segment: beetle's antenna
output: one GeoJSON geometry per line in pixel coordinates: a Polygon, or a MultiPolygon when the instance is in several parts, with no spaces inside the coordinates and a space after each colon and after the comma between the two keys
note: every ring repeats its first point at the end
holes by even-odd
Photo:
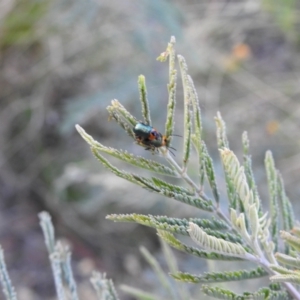
{"type": "Polygon", "coordinates": [[[169,147],[167,148],[170,153],[175,157],[175,153],[174,155],[173,151],[172,151],[168,148],[171,148],[176,151],[177,150],[171,147],[169,147]]]}
{"type": "Polygon", "coordinates": [[[174,150],[174,151],[178,151],[173,147],[170,146],[166,148],[170,149],[168,148],[170,148],[174,150]]]}
{"type": "Polygon", "coordinates": [[[182,137],[181,135],[173,134],[169,136],[173,136],[182,137]]]}
{"type": "Polygon", "coordinates": [[[169,149],[171,149],[175,151],[178,151],[173,147],[169,146],[167,147],[166,147],[173,156],[175,157],[175,156],[174,152],[169,149]]]}

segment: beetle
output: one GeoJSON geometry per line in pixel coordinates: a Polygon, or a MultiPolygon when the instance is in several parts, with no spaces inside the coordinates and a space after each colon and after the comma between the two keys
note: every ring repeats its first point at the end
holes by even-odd
{"type": "MultiPolygon", "coordinates": [[[[156,149],[164,146],[168,149],[172,149],[176,151],[176,149],[168,145],[169,143],[167,136],[163,135],[154,128],[151,126],[140,122],[138,123],[137,123],[133,129],[133,131],[135,134],[136,141],[140,144],[146,147],[145,150],[151,150],[155,151],[156,149]]],[[[169,150],[174,156],[175,156],[173,152],[169,150]]]]}

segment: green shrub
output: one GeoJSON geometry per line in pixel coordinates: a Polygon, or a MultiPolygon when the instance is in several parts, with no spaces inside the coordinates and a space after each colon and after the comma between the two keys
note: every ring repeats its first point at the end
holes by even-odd
{"type": "MultiPolygon", "coordinates": [[[[291,204],[285,193],[282,177],[276,169],[271,152],[266,152],[265,163],[269,192],[269,211],[263,210],[251,166],[251,157],[249,153],[249,141],[246,133],[242,135],[243,155],[242,165],[229,147],[225,124],[219,112],[215,118],[217,130],[217,141],[224,172],[229,206],[228,212],[221,209],[219,191],[212,160],[209,154],[203,138],[200,108],[196,91],[183,56],[177,55],[183,86],[184,95],[183,148],[183,155],[181,167],[175,160],[169,150],[173,134],[176,87],[177,81],[176,59],[174,45],[176,40],[172,37],[167,49],[157,58],[161,61],[169,60],[169,82],[168,86],[169,98],[164,136],[156,132],[154,137],[140,136],[134,128],[139,122],[115,99],[107,109],[111,118],[115,120],[138,144],[165,158],[169,165],[164,164],[133,155],[125,151],[107,147],[96,141],[77,124],[76,129],[90,146],[93,154],[105,167],[116,175],[150,191],[176,200],[208,213],[211,217],[206,219],[200,218],[183,219],[159,216],[135,214],[119,215],[108,215],[108,219],[120,222],[134,222],[155,228],[163,242],[163,248],[172,277],[177,280],[201,285],[203,294],[221,299],[300,299],[300,294],[294,284],[300,284],[300,262],[299,258],[300,244],[300,228],[296,227],[291,204]],[[186,253],[209,260],[224,261],[231,261],[234,268],[234,261],[250,261],[256,268],[242,270],[213,272],[201,274],[192,274],[180,272],[168,245],[186,253]],[[270,286],[264,286],[255,292],[244,292],[241,296],[229,290],[206,284],[260,278],[269,277],[271,281],[270,286]],[[142,168],[159,175],[181,178],[188,187],[172,184],[156,176],[146,177],[120,170],[114,166],[102,155],[103,152],[137,167],[142,168]],[[189,162],[192,146],[196,150],[198,161],[198,180],[193,180],[188,174],[189,162]],[[198,246],[193,247],[183,243],[179,236],[189,236],[198,246]],[[204,183],[208,183],[213,199],[210,199],[204,189],[204,183]]],[[[59,243],[55,244],[54,231],[48,213],[42,213],[40,216],[54,275],[58,299],[65,299],[64,284],[69,288],[71,299],[78,299],[75,283],[70,266],[70,251],[59,243]]],[[[179,284],[173,287],[157,262],[149,252],[143,248],[142,252],[159,278],[162,285],[167,291],[168,299],[193,299],[186,289],[179,284]]],[[[112,282],[96,272],[92,280],[99,299],[117,299],[112,282]]],[[[145,129],[152,129],[151,120],[144,77],[140,76],[138,81],[145,129]]],[[[5,266],[1,251],[1,282],[7,299],[16,299],[5,266]]],[[[166,299],[133,288],[123,287],[123,289],[140,299],[166,299]]]]}

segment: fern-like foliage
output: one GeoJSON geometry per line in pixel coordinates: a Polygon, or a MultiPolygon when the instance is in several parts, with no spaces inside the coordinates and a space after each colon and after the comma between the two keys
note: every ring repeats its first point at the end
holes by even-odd
{"type": "Polygon", "coordinates": [[[239,300],[281,300],[290,299],[290,297],[287,292],[283,291],[272,290],[271,288],[263,288],[254,293],[246,292],[245,292],[241,295],[240,295],[228,290],[216,287],[212,287],[205,285],[202,288],[205,293],[206,294],[210,296],[218,299],[239,300]]]}
{"type": "MultiPolygon", "coordinates": [[[[198,284],[212,282],[244,280],[271,275],[271,280],[282,283],[265,287],[256,292],[239,295],[231,291],[203,284],[202,289],[205,294],[220,299],[287,299],[292,298],[300,300],[300,294],[292,283],[300,284],[299,260],[300,242],[299,229],[294,227],[294,234],[288,233],[295,225],[291,204],[286,195],[282,178],[276,168],[271,151],[266,152],[265,164],[269,193],[269,211],[263,211],[251,165],[251,157],[249,153],[249,141],[246,133],[242,135],[243,162],[240,162],[230,147],[227,139],[225,123],[219,111],[215,117],[216,127],[217,143],[223,168],[229,206],[228,213],[221,210],[219,189],[215,174],[213,162],[203,138],[200,106],[196,90],[188,71],[187,64],[183,56],[175,54],[175,39],[173,36],[166,50],[157,59],[162,62],[169,60],[169,68],[168,101],[165,133],[150,136],[151,126],[151,118],[144,75],[139,76],[138,82],[144,126],[148,126],[149,136],[143,132],[143,138],[135,136],[135,127],[139,122],[115,99],[107,108],[110,118],[115,120],[136,143],[165,158],[167,165],[133,155],[125,151],[107,147],[96,141],[77,124],[76,127],[81,136],[90,146],[93,154],[107,169],[123,179],[148,190],[192,206],[209,213],[211,217],[207,219],[179,219],[170,217],[132,214],[124,215],[108,215],[108,219],[120,222],[134,222],[155,228],[163,241],[177,249],[204,259],[221,260],[246,260],[258,266],[251,270],[242,270],[194,275],[188,273],[172,272],[172,276],[178,280],[192,282],[198,284]],[[182,78],[184,116],[183,125],[183,156],[177,162],[169,151],[173,134],[177,81],[176,57],[182,78]],[[111,164],[102,154],[111,156],[155,174],[146,177],[120,170],[111,164]],[[192,147],[196,151],[198,166],[198,178],[191,178],[188,174],[188,162],[193,154],[192,147]],[[198,247],[192,247],[185,244],[174,235],[189,235],[198,247]],[[181,178],[184,185],[175,185],[161,179],[159,175],[181,178]],[[203,188],[206,180],[213,198],[209,198],[203,188]],[[284,267],[279,264],[297,268],[295,270],[284,267]],[[275,255],[276,250],[283,253],[275,255]]],[[[150,295],[145,295],[150,299],[150,295]]]]}
{"type": "Polygon", "coordinates": [[[244,270],[236,271],[228,272],[230,271],[218,272],[205,273],[202,275],[194,275],[187,273],[180,272],[173,274],[171,274],[172,277],[180,281],[182,281],[196,283],[222,282],[241,280],[249,279],[258,278],[265,276],[269,275],[268,274],[263,268],[259,267],[258,268],[251,270],[244,270]]]}
{"type": "Polygon", "coordinates": [[[0,281],[2,288],[3,293],[7,300],[17,300],[17,296],[15,290],[15,289],[12,284],[7,270],[4,258],[4,253],[2,248],[0,245],[0,281]]]}

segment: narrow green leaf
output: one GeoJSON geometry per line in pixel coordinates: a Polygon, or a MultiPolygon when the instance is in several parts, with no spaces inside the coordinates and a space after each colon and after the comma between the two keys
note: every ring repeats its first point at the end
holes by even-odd
{"type": "Polygon", "coordinates": [[[270,268],[278,273],[280,273],[282,275],[288,274],[290,275],[294,274],[294,271],[291,270],[287,268],[283,267],[279,265],[270,265],[270,268]]]}
{"type": "Polygon", "coordinates": [[[131,182],[139,185],[145,188],[152,189],[148,186],[150,185],[145,184],[140,180],[135,179],[140,177],[133,174],[123,171],[122,171],[115,167],[106,160],[99,152],[96,148],[91,148],[91,150],[95,157],[108,169],[117,176],[127,180],[131,182]]]}
{"type": "Polygon", "coordinates": [[[205,283],[236,281],[263,277],[268,275],[268,274],[263,268],[259,267],[258,268],[250,270],[227,271],[219,272],[214,272],[206,273],[202,275],[195,275],[187,273],[180,272],[173,274],[171,274],[172,277],[180,281],[196,283],[205,283]]]}
{"type": "Polygon", "coordinates": [[[210,186],[215,200],[218,205],[219,203],[219,198],[220,198],[218,189],[216,181],[215,171],[214,170],[213,163],[212,159],[208,153],[207,148],[204,142],[202,142],[203,159],[205,167],[205,172],[210,186]]]}
{"type": "Polygon", "coordinates": [[[168,89],[169,97],[167,109],[167,117],[165,127],[165,133],[168,139],[168,142],[170,145],[172,137],[174,129],[175,121],[174,122],[174,117],[176,102],[176,97],[177,77],[177,70],[174,70],[171,76],[170,81],[170,82],[167,87],[168,89]]]}
{"type": "Polygon", "coordinates": [[[132,175],[132,176],[136,181],[138,184],[151,191],[154,192],[161,194],[167,197],[172,198],[183,203],[196,207],[205,211],[213,212],[214,208],[210,199],[205,199],[199,196],[199,197],[192,196],[185,194],[183,190],[176,191],[176,189],[172,190],[172,185],[165,184],[164,186],[161,185],[162,181],[160,179],[152,177],[152,181],[146,178],[136,175],[132,175]]]}
{"type": "Polygon", "coordinates": [[[293,235],[288,232],[284,231],[280,231],[280,236],[286,243],[292,247],[297,251],[300,252],[300,238],[293,235]]]}
{"type": "Polygon", "coordinates": [[[228,232],[226,232],[224,233],[217,230],[212,230],[208,228],[200,228],[204,231],[209,235],[223,240],[226,241],[230,242],[243,244],[243,240],[241,237],[241,236],[228,232]]]}
{"type": "Polygon", "coordinates": [[[185,194],[175,193],[171,191],[166,189],[163,189],[159,192],[162,194],[166,196],[174,199],[183,203],[187,204],[205,211],[212,212],[214,211],[214,207],[211,200],[210,199],[208,200],[201,197],[195,197],[189,196],[185,194]]]}
{"type": "MultiPolygon", "coordinates": [[[[135,139],[135,135],[133,131],[133,127],[136,125],[133,126],[126,121],[124,120],[123,116],[118,113],[119,112],[115,110],[114,107],[110,106],[108,106],[107,109],[109,113],[109,119],[114,119],[128,135],[134,139],[135,139]]],[[[137,123],[136,121],[135,124],[137,123]]]]}
{"type": "MultiPolygon", "coordinates": [[[[242,136],[243,150],[244,153],[243,158],[244,171],[246,176],[249,187],[252,191],[254,195],[254,199],[255,198],[259,199],[259,195],[258,192],[257,187],[252,169],[252,163],[251,156],[249,153],[249,147],[250,145],[248,137],[247,132],[244,132],[242,136]]],[[[259,216],[263,215],[262,214],[262,209],[260,204],[259,206],[259,216]]]]}
{"type": "Polygon", "coordinates": [[[247,259],[252,261],[256,261],[255,257],[251,254],[246,252],[246,251],[241,244],[232,242],[226,241],[220,238],[217,238],[211,235],[209,235],[202,229],[194,223],[190,222],[190,226],[188,230],[191,237],[195,242],[206,250],[225,255],[237,257],[247,259]]]}
{"type": "Polygon", "coordinates": [[[214,260],[220,260],[231,261],[240,260],[240,258],[227,256],[223,255],[213,252],[211,252],[200,250],[196,248],[188,246],[184,244],[174,237],[174,235],[168,232],[164,231],[160,231],[159,230],[158,235],[160,237],[171,246],[174,248],[189,254],[202,258],[214,260]]]}
{"type": "Polygon", "coordinates": [[[169,218],[162,216],[158,216],[135,214],[118,214],[120,215],[114,214],[106,216],[106,218],[114,221],[121,222],[134,222],[160,230],[164,230],[173,233],[185,235],[189,235],[188,230],[189,226],[189,222],[195,220],[199,226],[201,226],[206,233],[215,237],[223,239],[226,241],[242,243],[242,239],[238,236],[229,232],[223,233],[218,230],[213,230],[209,228],[209,226],[213,227],[213,223],[208,220],[195,219],[191,218],[190,220],[184,219],[179,219],[169,218]]]}
{"type": "Polygon", "coordinates": [[[292,300],[292,299],[286,291],[278,290],[275,291],[269,288],[261,288],[258,292],[254,293],[253,294],[249,293],[247,300],[253,299],[254,300],[292,300]]]}
{"type": "Polygon", "coordinates": [[[142,112],[144,121],[144,123],[151,126],[151,121],[149,105],[147,97],[147,91],[146,87],[145,76],[144,75],[140,75],[138,78],[138,82],[140,97],[141,104],[142,108],[142,112]]]}
{"type": "Polygon", "coordinates": [[[55,251],[49,255],[50,260],[51,264],[52,272],[54,279],[56,293],[58,300],[66,300],[66,292],[63,281],[61,265],[61,258],[60,253],[56,250],[57,246],[56,248],[55,246],[55,251]]]}
{"type": "Polygon", "coordinates": [[[179,176],[177,172],[169,167],[165,165],[152,160],[143,158],[144,157],[137,156],[127,152],[128,151],[118,150],[116,149],[111,147],[107,147],[95,141],[96,142],[92,144],[92,148],[93,147],[99,151],[106,153],[123,161],[135,166],[141,168],[160,174],[168,176],[177,177],[179,176]]]}
{"type": "Polygon", "coordinates": [[[172,36],[167,48],[166,52],[165,52],[169,58],[169,82],[167,87],[168,89],[168,98],[167,117],[165,127],[165,133],[168,139],[168,142],[170,145],[172,137],[175,122],[174,119],[174,115],[176,103],[176,98],[177,76],[177,71],[175,68],[175,47],[174,49],[175,41],[175,37],[172,36]]]}
{"type": "Polygon", "coordinates": [[[295,272],[292,274],[280,274],[269,277],[271,278],[269,279],[275,282],[287,282],[300,285],[300,274],[295,272]]]}
{"type": "Polygon", "coordinates": [[[196,151],[198,156],[199,177],[200,187],[202,188],[204,183],[205,175],[205,158],[202,149],[202,147],[201,140],[199,144],[199,142],[197,139],[196,134],[193,133],[191,136],[191,140],[196,151]]]}
{"type": "Polygon", "coordinates": [[[42,229],[45,241],[46,246],[49,254],[53,253],[55,249],[55,238],[54,227],[52,223],[50,214],[49,213],[44,211],[44,212],[39,213],[38,216],[40,220],[40,225],[42,229]]]}
{"type": "Polygon", "coordinates": [[[171,225],[165,222],[166,223],[158,222],[154,219],[156,218],[152,218],[152,227],[153,227],[159,230],[163,230],[176,234],[188,235],[187,228],[188,227],[177,225],[171,225]]]}
{"type": "Polygon", "coordinates": [[[113,113],[115,113],[118,115],[123,117],[126,122],[127,122],[133,127],[138,123],[137,119],[128,112],[125,108],[118,100],[115,99],[111,101],[111,105],[107,107],[107,109],[110,115],[113,113]]]}
{"type": "Polygon", "coordinates": [[[105,273],[93,272],[93,274],[90,280],[93,286],[96,291],[98,300],[108,299],[109,300],[117,300],[119,299],[113,284],[112,280],[108,279],[106,279],[106,275],[105,273]]]}
{"type": "Polygon", "coordinates": [[[158,222],[163,223],[167,223],[171,225],[175,225],[182,226],[188,228],[189,224],[189,222],[192,222],[203,228],[207,229],[218,230],[224,230],[229,229],[227,224],[224,222],[220,220],[218,220],[214,218],[210,219],[194,218],[184,219],[186,218],[179,219],[181,218],[170,218],[166,216],[151,216],[158,222]]]}
{"type": "Polygon", "coordinates": [[[148,226],[153,227],[152,225],[153,221],[152,218],[154,217],[151,215],[146,215],[138,214],[132,213],[134,214],[111,214],[106,216],[106,220],[107,219],[117,222],[134,222],[148,226]]]}
{"type": "Polygon", "coordinates": [[[287,215],[288,213],[289,219],[288,226],[294,228],[295,228],[296,221],[295,220],[294,210],[292,204],[288,198],[287,199],[286,197],[284,202],[286,206],[287,210],[287,215]]]}
{"type": "MultiPolygon", "coordinates": [[[[241,204],[240,198],[234,182],[235,176],[236,176],[236,172],[239,166],[239,165],[238,161],[233,160],[234,164],[233,165],[229,156],[230,150],[226,148],[222,148],[224,149],[219,149],[221,156],[225,176],[227,193],[229,202],[229,208],[231,208],[239,212],[243,212],[244,210],[241,204]]],[[[221,139],[218,143],[221,143],[221,139]]]]}
{"type": "Polygon", "coordinates": [[[74,277],[71,265],[71,253],[68,246],[65,246],[61,245],[61,268],[62,268],[65,281],[66,282],[70,292],[70,299],[73,300],[78,300],[77,285],[75,280],[74,277]]]}
{"type": "Polygon", "coordinates": [[[287,196],[285,191],[283,179],[280,173],[278,171],[277,173],[278,193],[280,206],[281,208],[280,210],[283,223],[283,230],[288,231],[292,230],[294,226],[295,222],[294,213],[293,209],[291,209],[291,203],[287,196]]]}
{"type": "Polygon", "coordinates": [[[193,133],[191,136],[191,140],[197,152],[198,156],[199,174],[200,187],[203,187],[205,176],[206,175],[205,170],[205,160],[202,149],[202,144],[200,140],[200,144],[196,136],[197,135],[193,133]]]}
{"type": "Polygon", "coordinates": [[[217,131],[217,138],[218,148],[220,149],[225,148],[229,148],[229,144],[226,133],[226,127],[225,123],[222,118],[220,112],[218,112],[216,117],[215,118],[216,125],[217,131]]]}
{"type": "Polygon", "coordinates": [[[279,223],[278,212],[279,208],[278,199],[278,189],[277,172],[275,168],[275,165],[273,157],[271,152],[267,151],[265,158],[265,165],[267,177],[269,193],[269,204],[270,212],[271,224],[270,229],[272,237],[272,239],[275,245],[275,249],[277,248],[279,231],[279,223]]]}
{"type": "Polygon", "coordinates": [[[300,269],[300,258],[296,257],[292,257],[292,256],[280,253],[276,253],[275,256],[278,262],[279,262],[288,266],[292,267],[296,269],[300,269]]]}
{"type": "Polygon", "coordinates": [[[152,177],[152,180],[154,184],[158,187],[163,189],[167,189],[174,192],[179,193],[185,194],[191,196],[193,196],[195,193],[192,191],[183,187],[176,185],[171,184],[158,178],[152,177]]]}
{"type": "Polygon", "coordinates": [[[217,287],[212,287],[205,285],[202,286],[202,291],[207,295],[218,299],[235,300],[284,300],[291,299],[287,293],[288,292],[282,291],[274,291],[269,288],[263,288],[254,293],[246,292],[243,293],[243,295],[239,295],[229,290],[224,289],[217,287]]]}
{"type": "MultiPolygon", "coordinates": [[[[248,243],[254,243],[255,245],[256,251],[260,252],[258,242],[257,243],[258,236],[258,232],[263,233],[265,240],[269,234],[267,223],[265,221],[263,216],[259,218],[257,207],[259,207],[259,200],[250,188],[248,184],[246,175],[243,166],[241,166],[237,158],[233,152],[226,148],[220,149],[220,152],[222,161],[226,176],[227,185],[234,189],[237,194],[235,200],[234,204],[238,206],[239,209],[234,210],[241,212],[239,216],[234,222],[235,227],[248,243]],[[250,239],[250,229],[252,230],[252,235],[250,239]]],[[[267,247],[266,243],[263,244],[267,247]]]]}
{"type": "Polygon", "coordinates": [[[143,177],[139,175],[132,174],[132,176],[136,181],[136,183],[145,188],[149,190],[150,191],[154,192],[161,193],[161,190],[154,184],[153,184],[152,180],[150,180],[147,178],[143,177]]]}
{"type": "Polygon", "coordinates": [[[15,289],[12,284],[8,273],[4,257],[4,252],[1,246],[0,247],[0,281],[2,288],[2,290],[5,296],[6,300],[17,300],[17,295],[15,291],[15,289]]]}
{"type": "MultiPolygon", "coordinates": [[[[251,243],[251,237],[248,231],[246,224],[245,214],[244,213],[240,213],[236,220],[234,224],[233,224],[234,226],[245,240],[246,242],[251,243]]],[[[230,211],[233,212],[233,210],[230,211]]]]}
{"type": "Polygon", "coordinates": [[[158,217],[157,216],[136,214],[112,214],[106,216],[107,219],[112,220],[116,222],[133,222],[141,224],[150,227],[158,229],[165,230],[179,234],[187,235],[187,233],[186,228],[182,225],[171,225],[166,222],[161,222],[157,221],[158,217]]]}
{"type": "Polygon", "coordinates": [[[259,199],[255,197],[253,191],[249,187],[243,166],[241,166],[237,158],[233,152],[227,148],[219,149],[226,177],[226,181],[228,194],[229,197],[233,197],[233,199],[230,199],[230,207],[240,212],[245,212],[245,219],[246,229],[248,230],[249,213],[249,209],[250,205],[254,204],[259,207],[259,199]]]}
{"type": "Polygon", "coordinates": [[[251,204],[249,208],[249,218],[250,222],[249,222],[251,226],[251,236],[252,240],[258,240],[258,236],[260,228],[259,220],[258,216],[258,212],[255,204],[251,204]]]}
{"type": "Polygon", "coordinates": [[[168,44],[166,52],[167,51],[169,54],[169,79],[170,79],[172,75],[174,70],[175,70],[175,58],[176,60],[175,51],[175,45],[176,41],[175,36],[171,36],[170,41],[168,44]]]}
{"type": "Polygon", "coordinates": [[[216,287],[206,286],[208,285],[202,285],[202,287],[201,288],[204,293],[205,294],[211,297],[219,299],[231,300],[240,299],[238,300],[243,300],[246,298],[244,298],[239,295],[232,292],[228,290],[216,287]]]}
{"type": "Polygon", "coordinates": [[[204,168],[205,170],[205,158],[203,157],[202,148],[203,143],[202,138],[202,130],[201,113],[199,101],[196,89],[193,82],[192,78],[188,74],[187,78],[189,83],[189,87],[193,112],[194,129],[194,133],[191,135],[192,141],[196,149],[198,156],[199,171],[200,185],[202,187],[204,183],[205,173],[204,168]]]}
{"type": "Polygon", "coordinates": [[[215,230],[228,230],[228,225],[224,221],[217,219],[216,220],[213,216],[211,219],[195,218],[191,218],[187,219],[188,222],[192,222],[195,224],[196,224],[201,227],[210,229],[215,230]]]}
{"type": "Polygon", "coordinates": [[[193,81],[190,75],[187,76],[187,77],[191,91],[191,99],[193,110],[194,130],[196,137],[199,142],[199,143],[201,147],[202,133],[202,128],[201,115],[201,111],[198,97],[196,89],[193,81]]]}
{"type": "Polygon", "coordinates": [[[171,276],[176,280],[183,282],[195,283],[199,283],[200,282],[199,279],[200,276],[191,274],[189,273],[177,272],[175,273],[171,273],[170,276],[171,276]]]}
{"type": "Polygon", "coordinates": [[[186,170],[187,164],[189,160],[191,143],[191,115],[190,111],[191,107],[191,90],[190,83],[188,77],[187,70],[187,66],[184,57],[180,55],[177,55],[178,59],[182,78],[183,89],[184,99],[184,141],[183,152],[184,150],[183,157],[183,168],[185,172],[186,170]]]}

